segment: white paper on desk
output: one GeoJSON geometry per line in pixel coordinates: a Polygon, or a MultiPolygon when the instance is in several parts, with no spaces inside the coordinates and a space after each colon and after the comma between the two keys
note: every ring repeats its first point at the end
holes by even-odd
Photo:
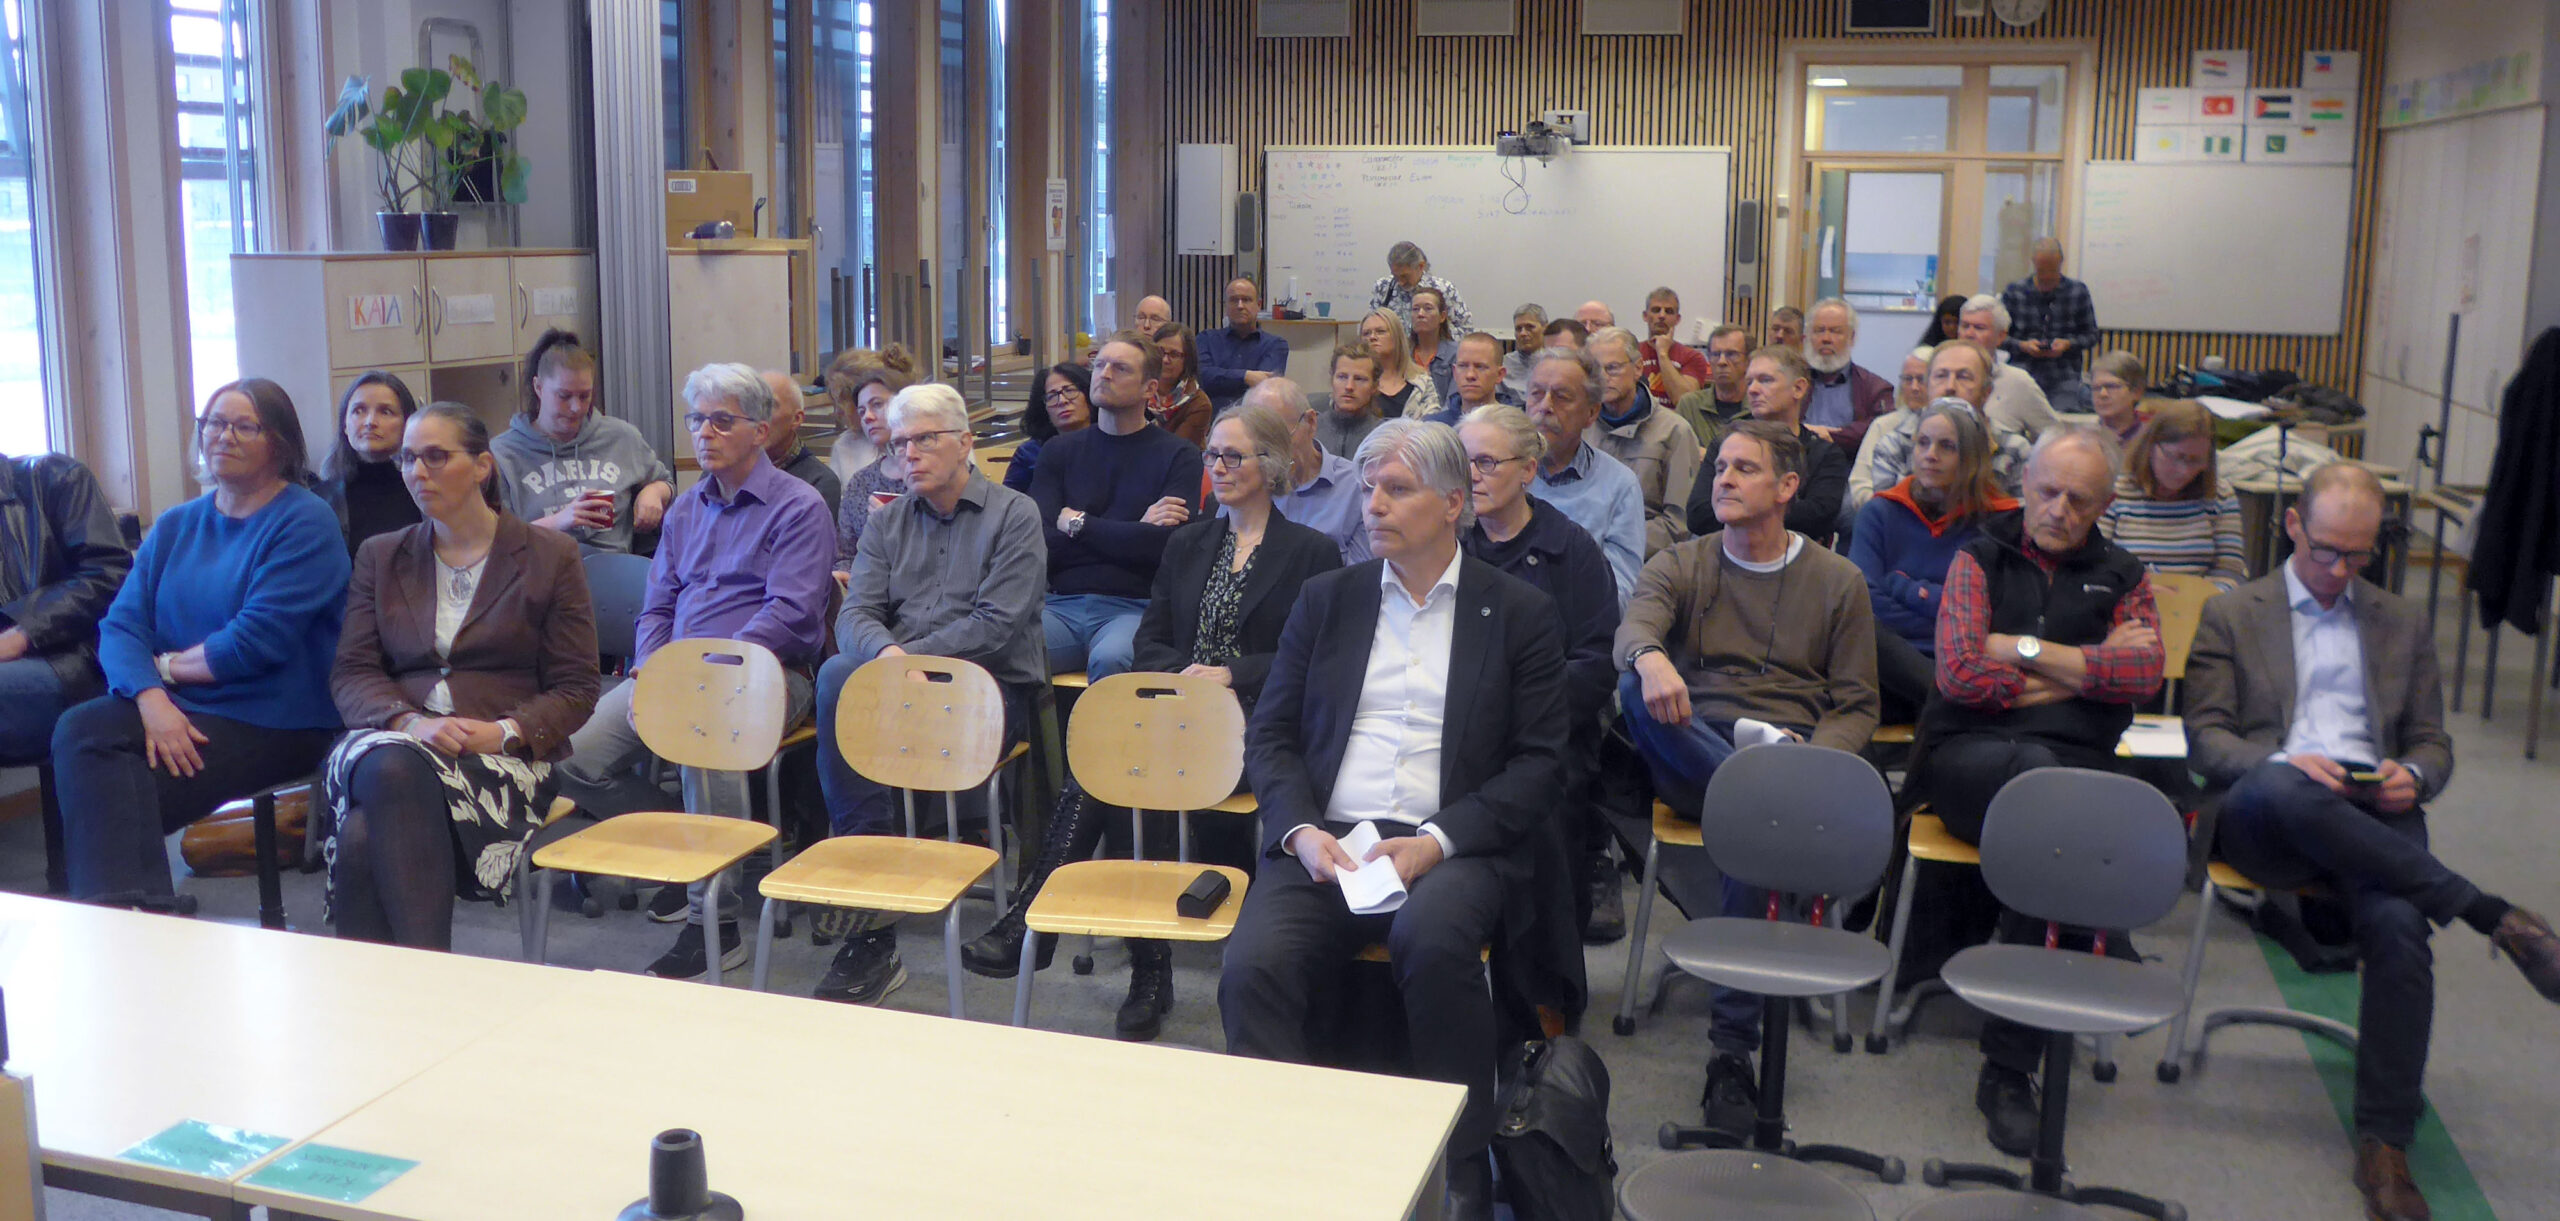
{"type": "Polygon", "coordinates": [[[2267,414],[2269,408],[2261,403],[2252,403],[2222,396],[2200,395],[2194,400],[2220,419],[2243,420],[2254,419],[2267,414]]]}
{"type": "Polygon", "coordinates": [[[1407,888],[1390,859],[1367,860],[1367,853],[1382,839],[1373,822],[1363,820],[1353,832],[1339,841],[1342,848],[1360,867],[1352,871],[1336,870],[1336,876],[1350,910],[1355,914],[1386,914],[1400,909],[1407,896],[1407,888]]]}
{"type": "Polygon", "coordinates": [[[1737,750],[1758,745],[1784,743],[1792,740],[1786,732],[1769,723],[1750,718],[1739,718],[1734,722],[1733,743],[1737,750]]]}
{"type": "Polygon", "coordinates": [[[2182,718],[2175,716],[2142,715],[2137,717],[2120,738],[2121,747],[2127,756],[2137,758],[2184,758],[2188,752],[2182,718]]]}

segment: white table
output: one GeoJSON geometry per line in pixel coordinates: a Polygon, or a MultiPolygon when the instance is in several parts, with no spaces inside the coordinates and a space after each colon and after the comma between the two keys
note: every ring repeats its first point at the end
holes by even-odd
{"type": "Polygon", "coordinates": [[[117,1153],[188,1118],[301,1141],[488,1033],[521,1031],[521,1016],[580,977],[576,972],[0,894],[0,990],[5,990],[11,1066],[33,1075],[46,1179],[52,1185],[219,1217],[234,1215],[228,1180],[119,1160],[117,1153]]]}
{"type": "Polygon", "coordinates": [[[486,1037],[316,1135],[317,1142],[420,1163],[356,1206],[236,1183],[239,1201],[270,1206],[270,1216],[413,1221],[608,1218],[645,1194],[649,1140],[679,1126],[702,1133],[711,1188],[735,1196],[757,1221],[851,1217],[1034,1218],[1406,1217],[1439,1215],[1440,1151],[1465,1095],[1457,1085],[1320,1069],[599,972],[576,979],[518,1027],[486,1037]]]}

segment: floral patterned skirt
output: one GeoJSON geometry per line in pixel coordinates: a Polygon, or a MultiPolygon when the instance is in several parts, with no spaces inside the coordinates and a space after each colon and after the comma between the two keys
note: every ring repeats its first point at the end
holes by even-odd
{"type": "Polygon", "coordinates": [[[374,730],[349,733],[334,747],[323,768],[322,804],[328,819],[322,854],[329,871],[328,910],[333,920],[337,890],[338,830],[349,801],[348,789],[357,761],[375,749],[408,749],[429,762],[438,773],[451,817],[456,895],[464,900],[507,900],[517,876],[517,861],[556,795],[550,764],[491,754],[446,755],[413,736],[397,732],[374,730]]]}

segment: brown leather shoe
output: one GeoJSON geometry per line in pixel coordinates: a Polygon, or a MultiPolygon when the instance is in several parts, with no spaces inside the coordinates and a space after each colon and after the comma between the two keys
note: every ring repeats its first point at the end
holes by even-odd
{"type": "Polygon", "coordinates": [[[2540,994],[2549,1000],[2560,1001],[2560,937],[2543,917],[2522,907],[2512,907],[2491,933],[2492,949],[2505,953],[2540,994]]]}
{"type": "Polygon", "coordinates": [[[2405,1151],[2369,1134],[2358,1138],[2355,1181],[2365,1200],[2368,1221],[2430,1221],[2431,1213],[2428,1204],[2410,1176],[2405,1151]]]}

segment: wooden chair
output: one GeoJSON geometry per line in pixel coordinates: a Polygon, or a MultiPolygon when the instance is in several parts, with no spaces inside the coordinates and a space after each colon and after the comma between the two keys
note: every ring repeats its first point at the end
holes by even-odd
{"type": "MultiPolygon", "coordinates": [[[[529,850],[518,854],[514,892],[519,908],[519,929],[523,950],[522,957],[530,961],[536,957],[535,872],[532,860],[535,853],[529,850]]],[[[568,797],[556,796],[542,817],[537,832],[560,822],[575,813],[577,805],[568,797]]]]}
{"type": "Polygon", "coordinates": [[[875,658],[848,675],[836,709],[837,745],[848,766],[868,780],[900,791],[906,836],[917,836],[916,791],[942,792],[946,801],[946,840],[957,842],[958,793],[985,786],[988,801],[987,842],[997,857],[994,900],[1000,908],[1006,900],[1001,784],[1003,767],[1024,754],[1006,751],[1004,691],[985,669],[965,660],[934,656],[904,655],[875,658]]]}
{"type": "MultiPolygon", "coordinates": [[[[1222,941],[1232,933],[1250,881],[1241,870],[1223,866],[1197,866],[1167,862],[1123,861],[1089,861],[1068,863],[1051,873],[1025,919],[1032,932],[1185,941],[1222,941]],[[1228,899],[1208,917],[1184,918],[1176,912],[1175,900],[1204,868],[1224,875],[1232,888],[1228,899]]],[[[1026,935],[1023,961],[1018,969],[1013,1026],[1028,1025],[1038,937],[1026,935]]]]}
{"type": "Polygon", "coordinates": [[[2160,634],[2166,655],[2164,675],[2170,685],[2164,707],[2174,712],[2176,706],[2176,683],[2182,681],[2205,602],[2218,594],[2221,590],[2207,578],[2186,574],[2153,573],[2151,577],[2160,623],[2160,634]]]}
{"type": "Polygon", "coordinates": [[[950,1017],[963,1018],[958,901],[977,881],[997,868],[1000,857],[990,849],[976,845],[884,836],[839,836],[812,845],[762,881],[760,891],[764,897],[754,961],[753,988],[766,989],[777,909],[786,901],[916,914],[940,911],[945,914],[944,953],[950,1017]]]}
{"type": "MultiPolygon", "coordinates": [[[[44,1216],[42,1152],[38,1139],[35,1088],[29,1078],[0,1070],[0,1218],[40,1218],[44,1216]]],[[[0,1063],[5,1061],[7,1039],[0,1031],[0,1063]]]]}
{"type": "MultiPolygon", "coordinates": [[[[771,652],[754,642],[719,639],[688,639],[670,642],[656,651],[638,678],[632,706],[634,727],[645,745],[660,758],[684,768],[741,773],[753,772],[771,761],[782,739],[787,700],[784,670],[771,652]]],[[[720,874],[770,842],[777,834],[772,826],[743,817],[667,812],[640,812],[609,819],[539,849],[533,855],[533,867],[542,871],[532,961],[544,960],[551,893],[558,872],[605,875],[676,885],[707,884],[701,914],[711,984],[721,983],[717,904],[720,874]]]]}

